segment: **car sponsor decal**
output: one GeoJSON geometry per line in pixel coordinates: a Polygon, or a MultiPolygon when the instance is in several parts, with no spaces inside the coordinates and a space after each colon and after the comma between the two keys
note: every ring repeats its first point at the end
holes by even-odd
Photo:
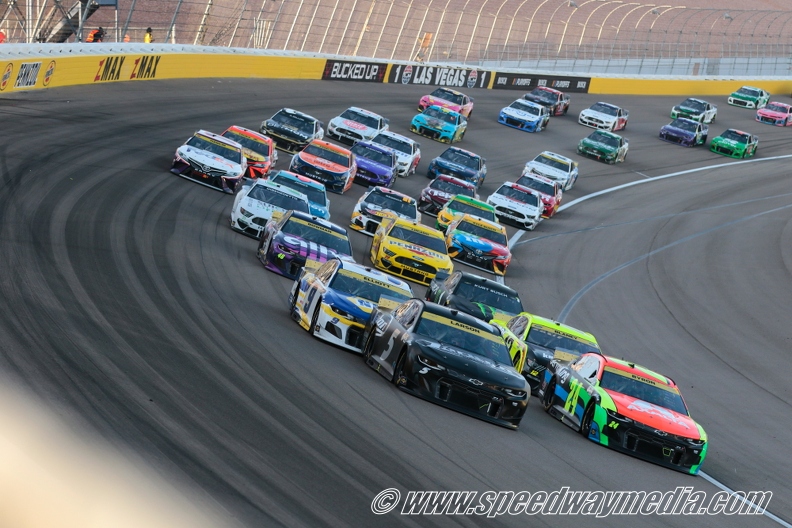
{"type": "Polygon", "coordinates": [[[475,87],[486,88],[492,72],[484,70],[434,66],[406,65],[393,65],[388,76],[388,83],[413,84],[471,88],[475,87]]]}
{"type": "Polygon", "coordinates": [[[605,367],[604,371],[620,375],[652,386],[676,394],[680,394],[675,388],[665,384],[666,383],[659,383],[646,377],[637,375],[636,374],[612,367],[605,367]]]}
{"type": "Polygon", "coordinates": [[[384,78],[387,67],[387,63],[378,63],[358,62],[334,60],[328,59],[325,65],[322,76],[322,80],[335,80],[382,83],[384,78]]]}
{"type": "Polygon", "coordinates": [[[440,323],[445,325],[454,327],[494,342],[499,343],[503,342],[500,336],[492,334],[481,329],[468,324],[425,311],[420,318],[440,323]]]}
{"type": "Polygon", "coordinates": [[[337,237],[343,239],[348,238],[343,234],[335,231],[319,224],[306,221],[302,219],[293,216],[290,218],[290,222],[294,222],[300,224],[313,228],[317,230],[337,237]]]}
{"type": "Polygon", "coordinates": [[[35,86],[37,82],[39,73],[42,63],[40,62],[36,62],[32,63],[21,63],[18,71],[14,87],[17,88],[30,88],[35,86]]]}
{"type": "Polygon", "coordinates": [[[365,130],[369,128],[365,125],[351,120],[345,120],[344,119],[343,124],[351,128],[358,130],[365,130]]]}
{"type": "Polygon", "coordinates": [[[511,89],[527,91],[538,86],[544,86],[557,89],[566,92],[583,93],[587,93],[590,85],[591,78],[585,77],[548,76],[542,75],[530,75],[508,72],[495,72],[495,79],[493,85],[493,89],[511,89]]]}
{"type": "Polygon", "coordinates": [[[13,71],[13,63],[8,63],[3,72],[2,77],[0,80],[0,91],[4,91],[12,75],[13,71]]]}
{"type": "Polygon", "coordinates": [[[410,294],[402,288],[396,285],[361,274],[344,269],[340,269],[338,273],[341,275],[352,278],[356,280],[373,284],[401,294],[410,294]]]}
{"type": "Polygon", "coordinates": [[[48,86],[54,74],[56,66],[56,63],[53,59],[48,65],[45,71],[45,75],[43,81],[43,86],[48,86]]]}

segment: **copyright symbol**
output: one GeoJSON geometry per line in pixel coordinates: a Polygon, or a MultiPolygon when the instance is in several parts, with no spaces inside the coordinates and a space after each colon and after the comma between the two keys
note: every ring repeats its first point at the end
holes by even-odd
{"type": "Polygon", "coordinates": [[[398,489],[392,488],[388,488],[376,495],[371,504],[371,509],[374,514],[380,515],[385,514],[393,510],[397,505],[400,499],[400,493],[398,489]]]}

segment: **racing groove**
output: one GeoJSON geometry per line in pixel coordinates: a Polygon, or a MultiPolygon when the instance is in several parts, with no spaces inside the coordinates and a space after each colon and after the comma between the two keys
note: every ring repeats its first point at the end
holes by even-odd
{"type": "MultiPolygon", "coordinates": [[[[670,490],[686,485],[714,494],[714,485],[597,447],[545,415],[533,400],[517,433],[498,428],[397,392],[353,355],[315,341],[286,317],[289,281],[264,271],[254,256],[256,241],[230,231],[227,220],[232,198],[167,173],[173,150],[199,127],[220,132],[233,123],[253,128],[283,105],[303,110],[327,121],[354,103],[389,116],[393,130],[406,133],[422,88],[335,83],[206,80],[117,84],[14,94],[0,101],[7,140],[0,149],[0,352],[0,368],[64,414],[111,443],[142,455],[159,471],[196,489],[232,522],[253,526],[479,525],[478,518],[373,516],[369,503],[382,489],[433,490],[670,490]]],[[[680,384],[692,414],[711,436],[705,472],[736,490],[773,490],[770,511],[791,519],[789,442],[790,392],[785,358],[790,344],[790,203],[787,162],[779,160],[711,170],[631,188],[575,205],[521,238],[505,282],[518,289],[530,311],[555,317],[591,281],[613,272],[580,298],[566,321],[596,334],[606,353],[632,359],[673,377],[680,384]]],[[[497,111],[520,93],[473,90],[477,106],[462,146],[488,157],[489,173],[482,196],[518,175],[523,163],[545,148],[574,157],[576,142],[592,131],[575,123],[577,113],[600,97],[574,94],[569,116],[554,118],[545,132],[531,135],[496,124],[497,111]]],[[[676,98],[601,97],[630,109],[628,162],[613,167],[581,159],[581,178],[565,201],[617,184],[726,160],[703,149],[684,149],[655,138],[676,98]]],[[[721,111],[710,138],[730,126],[760,134],[759,156],[787,154],[789,131],[753,123],[751,111],[731,108],[713,98],[721,111]]],[[[577,517],[573,522],[603,526],[690,526],[690,518],[634,516],[601,520],[577,517]]],[[[415,196],[427,182],[422,170],[446,147],[422,138],[423,156],[418,175],[398,181],[394,188],[415,196]]],[[[333,220],[344,225],[363,188],[357,185],[345,196],[331,195],[333,220]]],[[[486,524],[569,526],[567,517],[512,518],[504,515],[486,524]]],[[[695,526],[743,526],[746,517],[696,517],[695,526]]],[[[371,239],[352,233],[356,258],[364,260],[371,239]]]]}

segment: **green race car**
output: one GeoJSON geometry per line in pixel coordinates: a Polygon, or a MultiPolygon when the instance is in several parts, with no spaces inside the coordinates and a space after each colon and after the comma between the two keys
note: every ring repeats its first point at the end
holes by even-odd
{"type": "Polygon", "coordinates": [[[749,133],[735,129],[727,129],[724,133],[712,139],[710,146],[710,150],[716,153],[735,158],[745,158],[752,157],[756,153],[758,146],[758,137],[749,133]]]}
{"type": "Polygon", "coordinates": [[[766,91],[760,88],[749,86],[744,86],[732,93],[728,99],[728,104],[745,108],[760,109],[767,105],[771,95],[766,91]]]}
{"type": "Polygon", "coordinates": [[[602,130],[598,130],[591,133],[588,137],[581,140],[577,148],[578,153],[592,158],[612,164],[625,161],[629,145],[629,141],[617,134],[602,130]]]}

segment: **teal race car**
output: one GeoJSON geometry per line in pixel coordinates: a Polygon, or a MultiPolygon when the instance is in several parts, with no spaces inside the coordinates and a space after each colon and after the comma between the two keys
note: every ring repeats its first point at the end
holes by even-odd
{"type": "Polygon", "coordinates": [[[746,158],[754,156],[758,147],[758,137],[747,132],[735,129],[727,129],[724,133],[712,139],[710,146],[710,151],[734,158],[746,158]]]}
{"type": "Polygon", "coordinates": [[[629,141],[617,134],[602,130],[598,130],[591,133],[588,137],[581,140],[577,148],[577,152],[582,155],[612,164],[625,161],[629,145],[629,141]]]}
{"type": "Polygon", "coordinates": [[[732,93],[728,98],[728,104],[745,108],[760,109],[767,105],[771,95],[766,91],[760,88],[749,86],[744,86],[732,93]]]}
{"type": "Polygon", "coordinates": [[[418,114],[413,118],[409,129],[414,133],[436,140],[443,143],[453,143],[462,140],[467,128],[467,119],[461,114],[452,110],[433,105],[426,108],[422,113],[418,114]]]}

